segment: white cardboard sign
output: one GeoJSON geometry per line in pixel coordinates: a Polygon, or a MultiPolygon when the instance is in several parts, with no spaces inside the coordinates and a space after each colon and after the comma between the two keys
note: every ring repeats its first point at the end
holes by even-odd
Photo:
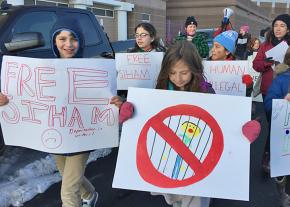
{"type": "Polygon", "coordinates": [[[128,99],[134,106],[134,116],[123,124],[121,139],[116,169],[113,182],[113,187],[118,188],[164,193],[221,198],[244,200],[249,200],[249,177],[250,143],[242,134],[242,125],[251,119],[251,98],[247,97],[228,96],[220,95],[151,89],[129,88],[128,99]],[[232,190],[233,182],[237,190],[232,190]]]}
{"type": "Polygon", "coordinates": [[[212,85],[214,89],[217,94],[228,95],[241,96],[245,96],[246,94],[246,88],[245,84],[242,83],[242,77],[244,74],[248,74],[248,61],[203,61],[204,68],[204,72],[207,79],[212,85]]]}
{"type": "Polygon", "coordinates": [[[118,75],[117,76],[117,90],[126,90],[130,87],[153,88],[155,88],[157,79],[161,68],[161,64],[164,54],[161,52],[146,52],[142,53],[117,53],[115,58],[116,62],[116,67],[118,75]]]}
{"type": "Polygon", "coordinates": [[[271,177],[275,177],[279,176],[290,175],[290,165],[289,167],[290,159],[290,102],[286,100],[282,99],[273,99],[272,104],[272,111],[271,130],[270,151],[271,149],[270,159],[271,173],[271,177]]]}
{"type": "MultiPolygon", "coordinates": [[[[265,52],[266,56],[267,57],[271,57],[274,58],[272,59],[281,63],[283,63],[286,52],[289,46],[286,41],[283,41],[271,49],[265,52]]],[[[273,65],[272,67],[274,70],[275,65],[273,65]]]]}
{"type": "Polygon", "coordinates": [[[2,64],[1,75],[1,85],[2,93],[8,95],[10,100],[8,105],[1,107],[0,119],[6,145],[20,146],[52,153],[70,153],[109,147],[113,147],[118,146],[118,109],[114,106],[109,104],[109,100],[116,92],[116,73],[114,60],[100,59],[38,59],[8,56],[4,56],[2,64]]]}

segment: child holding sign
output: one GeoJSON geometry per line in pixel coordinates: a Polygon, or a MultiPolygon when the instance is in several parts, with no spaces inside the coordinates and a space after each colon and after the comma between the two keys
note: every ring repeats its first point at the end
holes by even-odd
{"type": "MultiPolygon", "coordinates": [[[[203,69],[202,61],[194,45],[185,41],[183,42],[179,42],[171,46],[165,54],[164,58],[162,62],[161,70],[157,81],[156,89],[173,90],[206,93],[215,93],[211,85],[205,79],[203,69]]],[[[167,203],[176,207],[208,207],[210,203],[210,198],[201,197],[197,197],[182,195],[164,194],[165,199],[167,203]]],[[[260,128],[260,124],[256,121],[248,121],[243,127],[243,133],[251,142],[255,140],[259,134],[260,128]],[[244,131],[250,131],[244,129],[249,129],[251,126],[255,135],[251,140],[249,135],[244,131]]]]}
{"type": "MultiPolygon", "coordinates": [[[[80,152],[71,154],[59,155],[54,155],[56,162],[58,168],[62,177],[61,195],[62,203],[62,207],[95,207],[98,198],[98,194],[95,190],[94,186],[90,182],[84,175],[86,165],[89,155],[89,151],[84,152],[80,152]]],[[[77,20],[72,18],[63,18],[55,24],[52,30],[52,49],[54,53],[57,58],[81,58],[83,54],[84,41],[82,32],[77,20]]],[[[120,108],[121,103],[113,97],[110,103],[115,105],[120,108]]],[[[126,102],[123,107],[128,106],[128,103],[126,102]]],[[[121,119],[123,117],[120,115],[121,119]]]]}
{"type": "MultiPolygon", "coordinates": [[[[61,194],[62,206],[65,207],[77,207],[81,206],[94,207],[97,201],[98,197],[98,193],[96,192],[94,187],[87,178],[84,177],[85,167],[89,156],[89,152],[79,152],[79,153],[55,155],[54,156],[58,170],[62,176],[61,194]]],[[[83,36],[81,29],[77,20],[72,18],[63,18],[56,22],[51,31],[52,46],[52,50],[56,58],[81,58],[83,54],[84,41],[83,36]]]]}
{"type": "MultiPolygon", "coordinates": [[[[274,76],[274,78],[271,85],[270,86],[264,101],[265,109],[267,113],[271,116],[272,112],[272,100],[275,99],[283,99],[283,98],[289,101],[290,101],[290,47],[289,47],[286,53],[283,64],[280,64],[275,67],[274,76]]],[[[283,177],[279,177],[275,178],[275,179],[279,193],[280,193],[282,207],[284,204],[289,199],[290,187],[289,176],[285,177],[286,176],[281,176],[283,177]],[[285,190],[285,186],[286,184],[286,188],[285,190]]],[[[271,124],[271,119],[269,119],[269,127],[271,124]]]]}
{"type": "MultiPolygon", "coordinates": [[[[161,70],[159,76],[157,80],[157,89],[173,90],[193,92],[210,93],[215,93],[213,89],[209,83],[205,81],[205,78],[203,72],[203,68],[202,61],[194,45],[186,41],[175,43],[166,53],[162,62],[161,70]]],[[[178,195],[168,194],[164,194],[165,199],[167,203],[176,207],[205,207],[209,206],[210,198],[195,197],[189,196],[178,195]]]]}
{"type": "MultiPolygon", "coordinates": [[[[74,153],[55,154],[53,155],[55,159],[57,167],[62,177],[61,192],[62,207],[95,207],[98,199],[98,193],[96,192],[94,187],[84,175],[86,164],[90,151],[78,151],[74,153]]],[[[63,17],[57,21],[51,30],[51,50],[56,58],[83,58],[83,51],[85,40],[78,21],[76,19],[68,17],[63,17]]],[[[0,107],[8,103],[8,98],[6,95],[0,93],[0,107]]],[[[119,103],[112,99],[111,104],[118,106],[119,103]]]]}

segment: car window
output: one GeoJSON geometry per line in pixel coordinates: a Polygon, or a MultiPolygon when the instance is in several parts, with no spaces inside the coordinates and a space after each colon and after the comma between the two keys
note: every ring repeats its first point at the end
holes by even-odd
{"type": "MultiPolygon", "coordinates": [[[[12,34],[26,32],[38,32],[42,33],[43,36],[45,41],[45,45],[40,49],[46,49],[51,47],[50,32],[52,27],[56,21],[57,18],[55,13],[53,12],[46,12],[42,11],[40,12],[32,12],[28,14],[23,15],[16,23],[12,29],[12,34]]],[[[39,49],[41,48],[36,48],[39,49]]]]}
{"type": "MultiPolygon", "coordinates": [[[[76,13],[73,12],[69,13],[70,18],[71,17],[75,17],[79,21],[82,31],[84,35],[85,41],[85,45],[87,46],[99,44],[101,41],[101,37],[95,26],[94,22],[92,20],[89,15],[82,13],[76,13]]],[[[95,21],[97,21],[96,19],[95,21]]]]}

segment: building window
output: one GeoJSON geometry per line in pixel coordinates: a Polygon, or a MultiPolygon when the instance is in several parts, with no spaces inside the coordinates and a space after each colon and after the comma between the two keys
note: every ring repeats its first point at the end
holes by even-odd
{"type": "Polygon", "coordinates": [[[24,5],[33,5],[48,6],[56,6],[65,7],[69,7],[69,4],[68,3],[58,2],[60,1],[44,0],[24,0],[24,5]]]}
{"type": "Polygon", "coordinates": [[[92,12],[96,15],[99,16],[106,16],[106,13],[104,9],[92,8],[92,12]]]}
{"type": "Polygon", "coordinates": [[[36,1],[36,5],[45,6],[56,6],[56,3],[54,2],[40,1],[36,1]]]}
{"type": "Polygon", "coordinates": [[[114,17],[114,13],[113,10],[106,10],[106,16],[110,17],[114,17]]]}
{"type": "Polygon", "coordinates": [[[150,14],[142,13],[141,16],[141,20],[144,22],[150,22],[150,14]]]}
{"type": "Polygon", "coordinates": [[[24,0],[24,5],[35,5],[35,0],[24,0]]]}
{"type": "Polygon", "coordinates": [[[94,15],[103,17],[107,17],[114,18],[114,11],[110,9],[99,8],[93,7],[89,7],[88,10],[92,12],[94,15]]]}
{"type": "Polygon", "coordinates": [[[58,3],[58,6],[61,7],[69,7],[69,5],[64,3],[58,3]]]}

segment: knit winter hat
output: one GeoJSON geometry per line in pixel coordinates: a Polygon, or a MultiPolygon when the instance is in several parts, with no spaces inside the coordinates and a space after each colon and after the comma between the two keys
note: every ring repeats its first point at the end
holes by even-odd
{"type": "Polygon", "coordinates": [[[240,27],[240,30],[242,30],[246,32],[247,34],[249,31],[249,26],[248,25],[244,25],[240,27]]]}
{"type": "Polygon", "coordinates": [[[191,16],[187,17],[185,24],[185,28],[187,28],[187,26],[192,24],[197,26],[197,22],[194,16],[191,16]]]}
{"type": "Polygon", "coordinates": [[[279,15],[274,19],[272,23],[272,27],[274,27],[275,22],[278,20],[282,21],[286,24],[288,29],[290,29],[290,16],[287,14],[283,14],[279,15]]]}
{"type": "Polygon", "coordinates": [[[238,37],[238,33],[232,30],[229,30],[222,33],[215,37],[213,41],[216,42],[217,42],[227,49],[229,52],[233,54],[235,51],[235,49],[236,41],[238,37]]]}

